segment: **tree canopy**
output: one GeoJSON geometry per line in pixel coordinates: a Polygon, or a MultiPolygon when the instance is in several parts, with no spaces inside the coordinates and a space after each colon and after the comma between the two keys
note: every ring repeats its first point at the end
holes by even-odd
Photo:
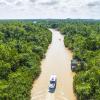
{"type": "Polygon", "coordinates": [[[74,78],[74,88],[75,92],[77,95],[78,100],[99,100],[100,98],[100,65],[100,22],[92,21],[85,21],[81,20],[83,21],[72,21],[65,23],[63,23],[59,25],[59,29],[61,32],[61,33],[65,35],[64,40],[65,46],[72,50],[73,52],[73,58],[77,59],[79,62],[79,63],[75,70],[76,74],[74,78]]]}
{"type": "Polygon", "coordinates": [[[49,44],[50,44],[52,36],[50,31],[46,28],[42,27],[42,26],[30,23],[20,22],[19,21],[11,22],[10,21],[8,22],[0,23],[0,100],[29,100],[30,96],[30,93],[32,86],[33,81],[38,77],[41,71],[40,66],[40,62],[42,58],[43,58],[45,54],[49,44]]]}

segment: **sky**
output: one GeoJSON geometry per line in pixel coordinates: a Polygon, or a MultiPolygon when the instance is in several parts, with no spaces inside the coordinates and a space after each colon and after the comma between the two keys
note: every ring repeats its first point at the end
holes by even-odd
{"type": "Polygon", "coordinates": [[[62,19],[69,18],[78,19],[76,18],[83,19],[100,19],[100,0],[0,0],[0,19],[42,19],[49,18],[62,19]]]}

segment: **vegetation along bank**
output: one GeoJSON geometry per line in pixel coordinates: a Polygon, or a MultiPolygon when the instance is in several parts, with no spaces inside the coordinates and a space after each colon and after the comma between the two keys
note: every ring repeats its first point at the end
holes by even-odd
{"type": "Polygon", "coordinates": [[[11,21],[2,23],[1,21],[0,26],[0,100],[29,100],[30,98],[30,94],[32,86],[33,81],[38,77],[41,71],[40,66],[41,59],[43,58],[45,54],[49,44],[50,44],[52,36],[51,32],[46,28],[42,27],[42,26],[30,23],[23,23],[18,21],[14,22],[9,22],[11,21]]]}
{"type": "Polygon", "coordinates": [[[88,21],[69,21],[69,22],[61,24],[59,29],[61,32],[61,33],[65,35],[64,40],[65,46],[72,50],[73,52],[73,58],[78,60],[79,64],[78,65],[74,71],[76,74],[74,78],[74,90],[77,96],[77,99],[80,100],[100,100],[100,22],[88,21]]]}

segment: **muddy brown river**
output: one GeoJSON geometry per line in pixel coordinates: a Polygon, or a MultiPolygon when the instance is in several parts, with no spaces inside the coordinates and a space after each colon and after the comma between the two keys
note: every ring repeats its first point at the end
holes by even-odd
{"type": "Polygon", "coordinates": [[[65,48],[63,40],[64,40],[64,36],[60,34],[60,32],[53,29],[50,29],[50,30],[52,33],[52,43],[50,45],[46,54],[46,58],[40,63],[42,63],[41,66],[42,71],[38,79],[33,83],[33,87],[31,91],[31,100],[76,100],[76,98],[73,92],[73,73],[71,71],[70,65],[72,57],[72,55],[71,51],[70,51],[66,48],[65,48]],[[56,74],[57,78],[57,86],[55,92],[53,93],[48,92],[48,88],[50,76],[53,74],[56,74]]]}

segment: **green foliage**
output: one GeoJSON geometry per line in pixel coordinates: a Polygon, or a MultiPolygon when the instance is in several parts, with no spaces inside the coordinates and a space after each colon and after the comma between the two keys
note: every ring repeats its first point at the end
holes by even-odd
{"type": "Polygon", "coordinates": [[[73,58],[77,59],[78,61],[78,65],[75,70],[76,74],[74,78],[74,88],[75,92],[77,95],[78,100],[100,100],[100,20],[94,20],[88,19],[84,20],[78,19],[74,20],[70,19],[61,19],[63,20],[55,19],[48,19],[46,20],[36,20],[36,21],[39,25],[44,26],[50,28],[55,28],[59,30],[64,36],[64,40],[65,46],[72,50],[73,52],[73,58]]]}
{"type": "Polygon", "coordinates": [[[0,79],[6,79],[9,73],[10,73],[11,65],[10,64],[5,62],[2,60],[0,62],[0,79]]]}
{"type": "Polygon", "coordinates": [[[51,32],[48,29],[43,27],[39,25],[29,23],[25,23],[19,22],[15,21],[17,22],[8,22],[0,23],[0,100],[29,100],[30,98],[30,93],[32,86],[33,81],[38,77],[41,71],[40,66],[40,62],[41,60],[44,56],[49,44],[50,44],[52,35],[51,36],[51,32]]]}
{"type": "Polygon", "coordinates": [[[60,25],[59,26],[59,30],[65,35],[64,40],[65,46],[72,50],[73,52],[73,57],[79,61],[79,63],[75,71],[76,73],[75,77],[74,78],[74,88],[75,92],[77,95],[78,100],[100,100],[100,22],[96,22],[78,21],[80,22],[74,21],[69,21],[71,22],[63,23],[60,25]]]}

